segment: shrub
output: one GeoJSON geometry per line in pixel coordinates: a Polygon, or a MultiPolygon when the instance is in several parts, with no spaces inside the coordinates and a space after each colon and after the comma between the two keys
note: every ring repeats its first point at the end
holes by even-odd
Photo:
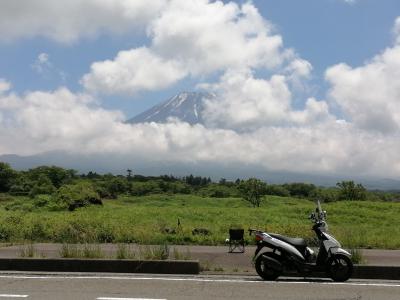
{"type": "Polygon", "coordinates": [[[24,239],[31,241],[45,241],[48,239],[48,235],[46,231],[45,225],[43,222],[39,221],[34,221],[33,223],[29,223],[23,230],[24,239]]]}
{"type": "Polygon", "coordinates": [[[119,196],[118,195],[127,193],[130,189],[130,184],[125,177],[114,177],[113,178],[99,183],[96,186],[96,190],[100,195],[100,196],[104,198],[115,199],[119,196]]]}
{"type": "Polygon", "coordinates": [[[13,184],[11,185],[9,193],[13,195],[28,195],[32,188],[34,184],[35,183],[28,178],[28,177],[23,174],[20,174],[13,182],[13,184]]]}
{"type": "Polygon", "coordinates": [[[163,181],[164,185],[164,191],[169,193],[176,194],[189,194],[191,193],[191,189],[190,186],[185,183],[177,181],[173,182],[167,182],[163,181]]]}
{"type": "Polygon", "coordinates": [[[35,208],[39,208],[48,206],[50,204],[51,200],[51,196],[47,195],[41,195],[43,194],[36,196],[33,201],[33,205],[35,208]]]}
{"type": "Polygon", "coordinates": [[[86,182],[80,182],[74,185],[64,185],[56,192],[54,196],[54,200],[59,207],[65,209],[72,211],[79,207],[83,207],[92,204],[103,204],[99,195],[94,189],[92,185],[86,182]]]}
{"type": "Polygon", "coordinates": [[[338,183],[337,182],[337,186],[340,190],[339,195],[339,199],[342,200],[351,200],[349,201],[366,200],[367,195],[366,190],[362,184],[356,184],[352,181],[343,181],[338,183]]]}
{"type": "Polygon", "coordinates": [[[312,184],[304,183],[288,183],[290,184],[285,184],[282,186],[290,192],[290,196],[301,198],[309,198],[316,189],[316,186],[312,184]]]}
{"type": "Polygon", "coordinates": [[[277,196],[286,197],[290,196],[290,192],[284,187],[280,185],[267,185],[265,193],[268,195],[273,195],[277,196]]]}
{"type": "Polygon", "coordinates": [[[329,202],[333,202],[339,200],[339,190],[336,188],[318,188],[311,194],[311,198],[314,200],[319,200],[326,203],[329,202]]]}
{"type": "Polygon", "coordinates": [[[40,175],[40,176],[34,184],[29,193],[29,196],[33,198],[37,195],[49,195],[55,192],[56,189],[49,178],[43,175],[40,175]]]}
{"type": "Polygon", "coordinates": [[[11,236],[11,229],[7,226],[3,225],[5,224],[0,224],[0,241],[5,242],[9,241],[11,236]]]}
{"type": "Polygon", "coordinates": [[[25,200],[19,199],[8,204],[3,208],[8,211],[16,211],[18,210],[27,212],[31,212],[34,208],[31,202],[29,202],[25,200]]]}
{"type": "Polygon", "coordinates": [[[17,173],[6,163],[2,162],[0,162],[0,192],[8,192],[12,184],[12,182],[16,177],[17,173]]]}
{"type": "Polygon", "coordinates": [[[133,182],[131,190],[131,194],[137,196],[142,196],[152,194],[158,194],[163,192],[161,188],[160,189],[159,182],[151,180],[153,181],[141,182],[133,182]]]}
{"type": "Polygon", "coordinates": [[[230,186],[223,185],[219,184],[209,184],[208,186],[201,188],[198,192],[200,195],[208,197],[219,198],[223,198],[234,197],[239,195],[239,192],[235,186],[230,187],[230,186]]]}

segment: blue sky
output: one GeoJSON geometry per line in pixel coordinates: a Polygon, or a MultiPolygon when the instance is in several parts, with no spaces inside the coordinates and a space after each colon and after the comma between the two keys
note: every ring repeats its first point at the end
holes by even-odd
{"type": "MultiPolygon", "coordinates": [[[[343,62],[356,66],[371,58],[390,44],[393,38],[391,30],[395,19],[400,13],[400,2],[396,0],[359,0],[350,4],[340,0],[310,0],[304,1],[282,0],[257,0],[252,1],[264,17],[275,25],[275,29],[283,38],[285,46],[293,48],[305,59],[311,62],[313,66],[312,80],[315,96],[324,97],[327,87],[323,77],[327,67],[343,62]]],[[[148,39],[142,31],[128,35],[119,35],[103,34],[96,38],[82,39],[70,45],[62,44],[42,37],[26,38],[0,43],[0,76],[12,82],[15,91],[19,93],[35,90],[53,90],[63,85],[74,91],[83,90],[79,80],[89,69],[92,62],[113,58],[120,50],[125,50],[148,44],[148,39]],[[46,75],[37,74],[32,66],[40,53],[47,53],[54,69],[46,75]],[[64,72],[67,78],[63,79],[57,72],[64,72]]],[[[161,91],[147,92],[126,96],[116,95],[100,97],[104,107],[111,109],[120,109],[129,117],[133,116],[157,103],[166,99],[183,90],[194,90],[199,79],[186,79],[177,84],[161,91]]],[[[247,1],[236,1],[241,4],[247,1]]]]}
{"type": "Polygon", "coordinates": [[[251,1],[167,0],[136,0],[127,1],[73,0],[66,2],[46,0],[19,1],[3,0],[0,4],[0,154],[34,155],[57,151],[86,155],[108,155],[118,161],[130,156],[148,164],[158,162],[213,165],[217,168],[229,165],[250,171],[255,165],[268,172],[292,172],[312,174],[400,178],[400,2],[396,0],[255,0],[251,1]],[[204,105],[204,123],[192,126],[179,120],[172,120],[165,124],[148,123],[128,125],[123,121],[182,91],[197,90],[210,90],[218,96],[204,105]]]}

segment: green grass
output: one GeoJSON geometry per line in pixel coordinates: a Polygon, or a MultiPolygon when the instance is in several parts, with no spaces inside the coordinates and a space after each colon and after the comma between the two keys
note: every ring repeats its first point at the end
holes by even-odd
{"type": "MultiPolygon", "coordinates": [[[[257,228],[292,236],[302,236],[312,241],[314,233],[310,230],[311,224],[307,217],[315,207],[313,202],[307,200],[269,196],[263,202],[260,208],[252,208],[249,204],[238,198],[206,198],[190,195],[154,195],[141,197],[121,197],[117,200],[106,200],[103,206],[94,206],[78,209],[74,212],[60,211],[50,211],[42,207],[29,210],[4,210],[13,201],[26,202],[26,207],[30,206],[28,197],[0,202],[0,242],[16,242],[26,240],[39,242],[80,243],[125,243],[134,242],[142,244],[192,244],[211,245],[224,244],[229,227],[257,228]],[[205,228],[212,232],[208,235],[192,235],[193,228],[205,228]],[[166,228],[176,229],[176,234],[165,233],[166,228]],[[181,226],[177,227],[178,218],[181,226]]],[[[345,201],[324,204],[323,208],[328,211],[328,220],[330,232],[347,247],[379,248],[396,249],[400,248],[400,203],[376,202],[350,202],[345,201]]],[[[253,243],[252,238],[246,235],[248,242],[253,243]]]]}

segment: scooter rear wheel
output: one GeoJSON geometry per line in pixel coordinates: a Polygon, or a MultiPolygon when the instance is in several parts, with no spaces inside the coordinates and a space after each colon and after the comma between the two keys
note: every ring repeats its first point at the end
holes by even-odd
{"type": "Polygon", "coordinates": [[[328,261],[327,268],[328,274],[330,278],[337,282],[342,282],[346,281],[351,277],[353,270],[353,264],[350,258],[344,255],[340,254],[336,254],[331,257],[328,261]]]}
{"type": "Polygon", "coordinates": [[[280,259],[279,255],[276,254],[271,252],[266,252],[268,253],[264,253],[257,258],[255,262],[255,269],[259,276],[265,280],[269,280],[270,281],[275,280],[281,275],[281,271],[279,271],[275,269],[270,266],[268,266],[268,262],[266,258],[264,258],[264,256],[268,256],[274,259],[279,261],[280,259]]]}

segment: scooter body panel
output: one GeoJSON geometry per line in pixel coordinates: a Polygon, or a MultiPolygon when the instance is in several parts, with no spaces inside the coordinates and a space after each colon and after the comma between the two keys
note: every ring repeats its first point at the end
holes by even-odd
{"type": "Polygon", "coordinates": [[[332,254],[330,255],[340,254],[344,255],[350,258],[351,258],[351,254],[347,251],[339,247],[332,247],[334,248],[330,248],[328,253],[332,254]]]}
{"type": "Polygon", "coordinates": [[[305,262],[305,259],[303,255],[293,246],[285,242],[270,236],[270,235],[264,233],[263,236],[262,245],[259,245],[260,249],[257,249],[254,259],[256,259],[260,254],[261,256],[260,250],[264,247],[270,248],[270,249],[274,250],[276,249],[289,255],[294,257],[302,262],[305,262]]]}

